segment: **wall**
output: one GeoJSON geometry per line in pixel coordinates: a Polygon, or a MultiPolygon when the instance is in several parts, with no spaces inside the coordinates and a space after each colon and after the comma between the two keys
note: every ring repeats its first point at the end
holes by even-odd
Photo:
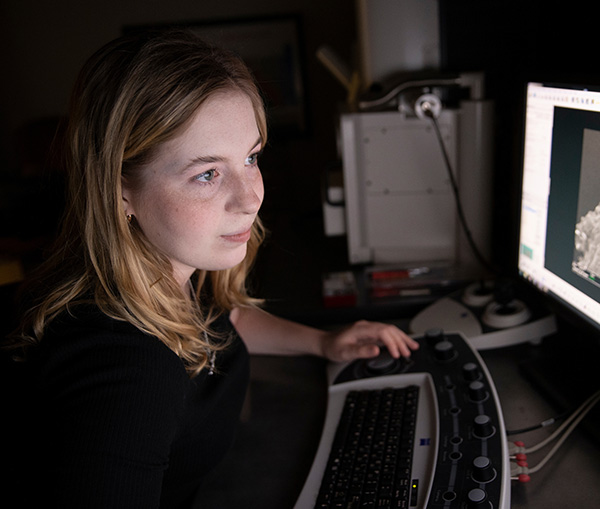
{"type": "MultiPolygon", "coordinates": [[[[16,171],[14,135],[19,128],[36,118],[64,113],[70,89],[78,70],[88,55],[102,44],[120,34],[122,26],[220,18],[300,13],[303,18],[308,96],[312,129],[307,137],[288,140],[275,140],[267,150],[262,163],[267,189],[264,213],[272,232],[271,249],[263,259],[264,265],[281,266],[282,280],[316,295],[319,289],[318,276],[309,281],[303,273],[308,265],[317,276],[320,270],[335,268],[343,261],[344,250],[330,249],[329,240],[322,239],[320,184],[325,167],[337,158],[335,134],[336,104],[345,99],[345,92],[316,59],[315,52],[320,45],[328,44],[348,62],[352,58],[356,36],[353,0],[175,0],[168,1],[118,0],[3,0],[0,4],[0,66],[0,175],[16,171]]],[[[492,2],[477,0],[439,0],[441,19],[442,62],[450,70],[485,70],[489,78],[489,93],[498,105],[497,131],[496,214],[499,226],[494,235],[498,255],[510,265],[516,236],[508,225],[517,225],[514,217],[519,173],[522,85],[527,77],[542,76],[556,80],[559,76],[599,82],[595,38],[598,7],[592,12],[594,2],[579,1],[566,8],[558,1],[543,0],[492,2]]]]}
{"type": "MultiPolygon", "coordinates": [[[[87,57],[101,45],[119,35],[125,26],[288,14],[300,14],[302,21],[310,127],[307,136],[272,140],[260,165],[265,177],[266,193],[263,214],[272,234],[262,261],[263,266],[278,267],[286,286],[295,285],[315,297],[320,291],[319,271],[323,258],[320,198],[320,179],[324,169],[337,155],[335,126],[336,104],[345,99],[345,91],[315,57],[317,47],[328,44],[344,59],[351,60],[355,38],[354,2],[350,0],[230,0],[85,0],[3,0],[0,4],[0,65],[3,73],[0,82],[0,177],[19,171],[15,142],[16,133],[26,124],[45,116],[63,115],[66,111],[70,91],[79,69],[87,57]],[[303,274],[306,264],[313,266],[312,278],[303,274]]],[[[31,213],[29,205],[23,204],[21,214],[31,213]]],[[[270,293],[263,282],[261,289],[270,293]]]]}
{"type": "Polygon", "coordinates": [[[172,0],[168,2],[156,0],[92,0],[84,2],[76,0],[5,0],[0,5],[0,32],[2,80],[0,86],[0,132],[3,142],[1,159],[4,171],[11,156],[7,141],[17,128],[37,117],[64,113],[69,93],[77,72],[87,57],[102,44],[119,35],[123,26],[221,18],[255,16],[289,13],[300,13],[304,20],[305,48],[313,109],[317,122],[315,126],[317,135],[322,136],[320,119],[331,116],[336,102],[344,97],[341,88],[316,61],[314,54],[319,44],[330,44],[339,52],[348,55],[354,39],[354,19],[353,2],[344,0],[291,0],[284,2],[273,0],[255,0],[251,2],[236,0],[172,0]]]}

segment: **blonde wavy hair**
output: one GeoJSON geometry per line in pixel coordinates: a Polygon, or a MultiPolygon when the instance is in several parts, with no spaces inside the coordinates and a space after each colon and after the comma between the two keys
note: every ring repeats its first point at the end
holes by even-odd
{"type": "Polygon", "coordinates": [[[242,91],[251,99],[263,145],[268,137],[263,102],[253,76],[244,63],[234,54],[211,46],[189,31],[171,31],[124,36],[104,46],[86,62],[76,82],[71,100],[65,140],[64,163],[69,175],[67,210],[60,236],[51,256],[34,277],[37,299],[24,315],[14,347],[24,350],[41,341],[50,322],[62,312],[71,310],[75,304],[93,301],[107,316],[130,322],[139,329],[160,339],[184,361],[190,376],[199,373],[206,365],[210,352],[223,347],[223,341],[212,341],[211,324],[217,316],[238,306],[256,306],[260,301],[249,296],[246,286],[247,277],[265,233],[259,218],[254,224],[245,259],[232,269],[214,272],[196,271],[194,276],[196,301],[185,298],[173,276],[170,261],[150,244],[139,227],[127,221],[122,200],[122,180],[133,186],[159,147],[182,131],[200,105],[215,93],[226,90],[242,91]]]}

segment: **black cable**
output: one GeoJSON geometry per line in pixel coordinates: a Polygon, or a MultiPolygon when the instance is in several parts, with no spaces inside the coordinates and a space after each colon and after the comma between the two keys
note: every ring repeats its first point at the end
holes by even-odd
{"type": "Polygon", "coordinates": [[[478,248],[473,238],[465,217],[456,181],[452,170],[452,166],[436,119],[431,109],[424,104],[423,109],[424,114],[431,119],[435,131],[437,136],[450,180],[460,223],[472,251],[482,266],[492,273],[498,275],[499,271],[495,268],[487,261],[478,248]]]}
{"type": "Polygon", "coordinates": [[[540,423],[525,428],[510,430],[506,430],[506,435],[508,436],[526,433],[552,425],[557,423],[565,419],[570,412],[564,412],[564,413],[552,418],[546,420],[540,423]]]}

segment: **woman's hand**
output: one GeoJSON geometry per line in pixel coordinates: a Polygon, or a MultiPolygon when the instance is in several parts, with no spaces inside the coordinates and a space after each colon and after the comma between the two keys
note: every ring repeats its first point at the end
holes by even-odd
{"type": "Polygon", "coordinates": [[[394,325],[377,322],[359,321],[340,331],[333,332],[318,329],[277,317],[257,308],[235,308],[230,315],[230,319],[245,342],[250,352],[254,354],[304,355],[318,355],[335,362],[350,361],[355,359],[377,357],[381,346],[385,346],[394,358],[410,357],[411,351],[418,348],[419,344],[394,325]]]}
{"type": "Polygon", "coordinates": [[[323,340],[323,356],[332,361],[337,362],[349,361],[359,358],[369,358],[377,356],[380,351],[380,346],[385,346],[392,357],[397,358],[401,356],[410,357],[411,351],[420,348],[418,343],[394,325],[376,322],[360,321],[340,331],[328,333],[323,340]]]}

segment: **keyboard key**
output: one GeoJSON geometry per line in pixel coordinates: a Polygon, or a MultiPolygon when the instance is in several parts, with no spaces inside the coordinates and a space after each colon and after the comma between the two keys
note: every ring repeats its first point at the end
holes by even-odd
{"type": "Polygon", "coordinates": [[[411,469],[419,390],[416,385],[404,388],[390,388],[375,390],[352,391],[348,393],[338,426],[316,504],[317,508],[397,508],[408,507],[411,469]]]}

